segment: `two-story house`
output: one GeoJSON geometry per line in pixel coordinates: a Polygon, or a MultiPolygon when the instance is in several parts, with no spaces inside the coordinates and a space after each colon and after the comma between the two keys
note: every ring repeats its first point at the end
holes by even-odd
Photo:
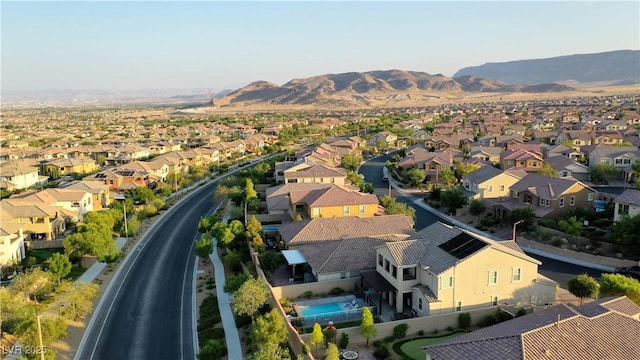
{"type": "Polygon", "coordinates": [[[545,158],[545,163],[550,166],[556,170],[559,178],[568,177],[572,177],[578,180],[583,181],[589,181],[590,175],[590,171],[589,167],[578,162],[568,157],[562,156],[554,156],[545,158]]]}
{"type": "Polygon", "coordinates": [[[380,293],[376,288],[377,284],[386,284],[385,289],[393,289],[381,292],[381,299],[385,300],[399,312],[411,311],[415,316],[425,316],[463,311],[506,304],[517,306],[550,304],[554,302],[557,283],[538,274],[539,261],[526,255],[514,241],[496,241],[462,229],[437,222],[411,236],[408,240],[386,243],[376,248],[376,269],[378,281],[368,281],[372,275],[364,274],[363,288],[372,288],[380,293]]]}
{"type": "Polygon", "coordinates": [[[356,191],[337,185],[333,185],[329,187],[309,190],[303,189],[294,189],[289,192],[289,207],[291,218],[294,219],[299,215],[303,218],[337,217],[352,216],[368,217],[376,215],[379,211],[377,195],[356,191]]]}
{"type": "Polygon", "coordinates": [[[284,171],[283,174],[285,183],[326,183],[331,184],[344,185],[347,175],[346,170],[343,168],[332,167],[322,164],[317,164],[301,168],[291,168],[284,171]]]}
{"type": "Polygon", "coordinates": [[[533,209],[537,218],[552,218],[566,213],[577,208],[593,208],[596,191],[578,180],[567,178],[551,178],[546,176],[534,174],[528,174],[510,187],[510,201],[495,202],[493,206],[494,214],[498,219],[506,219],[509,213],[514,209],[530,205],[533,209]]]}
{"type": "Polygon", "coordinates": [[[379,148],[395,147],[396,143],[398,139],[397,135],[389,131],[383,131],[381,132],[372,134],[370,138],[367,142],[367,146],[379,148]]]}
{"type": "Polygon", "coordinates": [[[483,160],[489,162],[493,164],[498,164],[500,161],[500,154],[502,153],[503,149],[499,147],[491,146],[478,146],[470,146],[470,157],[473,158],[483,160]]]}
{"type": "Polygon", "coordinates": [[[15,189],[26,189],[38,185],[41,180],[38,174],[38,168],[14,163],[8,163],[0,165],[0,181],[8,182],[15,189]]]}
{"type": "Polygon", "coordinates": [[[24,233],[30,240],[53,240],[63,235],[66,228],[65,218],[78,216],[60,207],[56,207],[40,202],[36,202],[19,199],[4,199],[0,201],[0,211],[2,214],[2,220],[21,225],[24,233]]]}
{"type": "Polygon", "coordinates": [[[511,186],[528,174],[526,171],[513,169],[505,170],[498,169],[494,167],[486,166],[478,169],[463,176],[463,187],[466,191],[470,199],[475,199],[482,200],[488,198],[492,198],[509,197],[511,186]]]}
{"type": "Polygon", "coordinates": [[[500,157],[501,169],[512,169],[523,170],[531,172],[535,172],[539,170],[544,162],[541,152],[523,149],[515,149],[517,150],[508,149],[501,153],[500,157]]]}
{"type": "Polygon", "coordinates": [[[64,185],[63,187],[68,189],[72,189],[84,191],[92,194],[94,211],[96,211],[109,207],[112,201],[110,197],[109,186],[101,182],[95,181],[76,181],[69,184],[64,185]]]}
{"type": "Polygon", "coordinates": [[[34,191],[17,194],[12,195],[10,199],[21,199],[35,203],[40,202],[55,207],[59,207],[78,214],[78,219],[76,220],[82,221],[83,215],[90,211],[94,211],[93,198],[90,192],[83,190],[64,188],[49,188],[41,191],[34,191]]]}
{"type": "Polygon", "coordinates": [[[628,180],[632,173],[631,167],[636,161],[640,159],[640,150],[634,147],[622,146],[613,146],[600,144],[593,149],[589,154],[589,167],[593,167],[596,163],[602,163],[614,166],[619,171],[623,174],[625,181],[628,180]]]}
{"type": "Polygon", "coordinates": [[[4,211],[1,207],[0,209],[0,235],[0,265],[16,264],[23,260],[25,257],[26,252],[24,243],[25,237],[21,223],[11,223],[8,219],[12,216],[4,211]]]}
{"type": "Polygon", "coordinates": [[[66,175],[84,175],[95,171],[99,169],[99,168],[93,158],[70,158],[68,159],[63,159],[53,160],[42,164],[44,172],[43,173],[48,175],[53,178],[55,178],[66,175]]]}
{"type": "Polygon", "coordinates": [[[614,222],[619,221],[622,216],[626,216],[633,217],[640,213],[640,190],[632,189],[626,189],[623,193],[617,196],[614,200],[615,207],[614,210],[614,222]]]}

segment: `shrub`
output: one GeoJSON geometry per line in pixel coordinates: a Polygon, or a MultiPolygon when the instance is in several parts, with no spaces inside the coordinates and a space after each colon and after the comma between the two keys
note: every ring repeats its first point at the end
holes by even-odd
{"type": "Polygon", "coordinates": [[[561,238],[557,236],[553,236],[551,240],[551,245],[558,247],[561,247],[563,244],[563,242],[561,238]]]}
{"type": "Polygon", "coordinates": [[[378,347],[380,347],[384,345],[385,343],[384,344],[383,340],[377,340],[373,342],[373,346],[377,348],[378,347]]]}
{"type": "Polygon", "coordinates": [[[385,343],[384,345],[377,347],[373,354],[376,359],[387,359],[391,355],[389,350],[385,343]]]}
{"type": "Polygon", "coordinates": [[[541,229],[539,229],[537,234],[539,239],[542,241],[548,241],[553,238],[551,237],[553,236],[551,232],[547,230],[541,229]]]}
{"type": "Polygon", "coordinates": [[[391,343],[395,341],[396,340],[394,336],[388,336],[383,339],[385,343],[391,343]]]}
{"type": "Polygon", "coordinates": [[[458,319],[458,326],[462,329],[467,330],[470,328],[471,324],[471,314],[467,312],[459,314],[458,319]]]}
{"type": "Polygon", "coordinates": [[[424,330],[420,330],[416,333],[420,336],[424,336],[425,333],[424,330]]]}
{"type": "Polygon", "coordinates": [[[407,331],[409,327],[408,324],[399,324],[393,328],[393,338],[397,340],[402,339],[406,336],[407,331]]]}
{"type": "Polygon", "coordinates": [[[313,297],[314,294],[313,291],[308,290],[310,291],[305,291],[302,296],[302,297],[309,298],[313,297]]]}
{"type": "Polygon", "coordinates": [[[227,350],[224,341],[217,339],[212,339],[207,341],[201,349],[200,353],[198,355],[199,360],[219,359],[227,354],[227,350]]]}
{"type": "Polygon", "coordinates": [[[449,325],[447,328],[448,331],[451,332],[455,330],[455,327],[453,325],[449,325]]]}
{"type": "Polygon", "coordinates": [[[334,287],[329,291],[329,295],[339,295],[345,292],[344,291],[342,288],[338,287],[334,287]]]}
{"type": "Polygon", "coordinates": [[[557,228],[555,220],[551,219],[542,219],[538,222],[540,226],[551,228],[557,228]]]}
{"type": "Polygon", "coordinates": [[[306,355],[306,354],[310,353],[310,349],[308,345],[304,343],[302,345],[302,353],[306,355]]]}
{"type": "Polygon", "coordinates": [[[341,335],[340,341],[339,345],[341,349],[345,349],[348,347],[349,343],[349,334],[343,332],[341,335]]]}

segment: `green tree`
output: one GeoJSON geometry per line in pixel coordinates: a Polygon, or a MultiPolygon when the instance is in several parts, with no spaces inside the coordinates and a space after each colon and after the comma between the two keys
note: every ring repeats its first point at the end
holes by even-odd
{"type": "Polygon", "coordinates": [[[380,204],[385,208],[385,212],[387,215],[402,214],[406,215],[410,217],[415,221],[415,209],[403,203],[397,202],[395,198],[391,196],[386,195],[380,198],[380,204]]]}
{"type": "Polygon", "coordinates": [[[463,207],[468,203],[468,199],[459,188],[452,188],[441,192],[440,199],[443,205],[448,207],[449,211],[449,214],[454,215],[456,214],[457,210],[463,207]]]}
{"type": "Polygon", "coordinates": [[[580,236],[582,232],[582,224],[577,220],[576,216],[572,216],[566,220],[562,220],[558,221],[558,226],[562,231],[575,237],[580,236]]]}
{"type": "Polygon", "coordinates": [[[309,341],[311,345],[315,348],[316,352],[316,356],[317,356],[318,346],[324,343],[324,335],[321,328],[320,324],[316,323],[315,323],[313,327],[313,331],[312,333],[309,341]]]}
{"type": "Polygon", "coordinates": [[[243,223],[241,221],[237,220],[233,220],[227,225],[236,238],[240,235],[245,233],[245,227],[243,223]]]}
{"type": "Polygon", "coordinates": [[[554,178],[558,177],[558,171],[546,162],[543,162],[542,166],[539,168],[537,174],[549,177],[554,178]]]}
{"type": "Polygon", "coordinates": [[[227,354],[226,346],[223,340],[219,339],[209,339],[200,350],[200,352],[197,356],[199,360],[218,360],[227,354]]]}
{"type": "Polygon", "coordinates": [[[446,185],[449,186],[453,185],[455,183],[456,179],[454,171],[451,169],[445,169],[439,172],[439,181],[440,181],[446,185]]]}
{"type": "Polygon", "coordinates": [[[474,199],[469,202],[469,211],[471,215],[476,216],[477,216],[479,221],[480,216],[485,212],[486,208],[484,204],[481,200],[475,199],[474,199]]]}
{"type": "Polygon", "coordinates": [[[270,343],[262,345],[256,352],[250,354],[247,358],[247,360],[265,360],[282,359],[289,354],[287,350],[274,343],[270,343]]]}
{"type": "Polygon", "coordinates": [[[131,198],[134,204],[146,204],[153,200],[156,197],[152,190],[146,187],[142,186],[128,190],[125,195],[126,197],[131,198]]]}
{"type": "Polygon", "coordinates": [[[480,168],[482,166],[477,164],[471,163],[456,162],[455,165],[455,173],[458,178],[461,178],[466,175],[480,168]]]}
{"type": "Polygon", "coordinates": [[[362,322],[360,326],[360,332],[366,340],[366,345],[368,348],[369,340],[377,335],[377,330],[374,323],[373,315],[368,307],[364,307],[362,313],[362,322]]]}
{"type": "Polygon", "coordinates": [[[364,181],[357,172],[348,170],[347,173],[347,179],[355,186],[361,186],[364,182],[364,181]]]}
{"type": "Polygon", "coordinates": [[[626,296],[637,305],[640,306],[640,281],[624,275],[618,274],[603,273],[600,279],[600,297],[615,296],[626,296]]]}
{"type": "Polygon", "coordinates": [[[535,212],[531,206],[527,205],[527,206],[519,208],[513,209],[509,215],[509,219],[512,224],[522,220],[523,222],[518,229],[525,230],[529,230],[534,228],[535,222],[535,212]]]}
{"type": "Polygon", "coordinates": [[[223,262],[229,266],[231,270],[231,271],[235,272],[240,271],[242,270],[241,263],[242,265],[242,261],[241,254],[236,250],[232,250],[227,252],[228,253],[223,256],[223,262]]]}
{"type": "Polygon", "coordinates": [[[568,281],[568,288],[569,292],[580,299],[580,305],[583,305],[583,298],[592,298],[596,296],[599,291],[599,285],[597,281],[592,277],[587,274],[582,274],[568,281]]]}
{"type": "Polygon", "coordinates": [[[213,242],[212,238],[208,235],[204,233],[200,239],[196,241],[195,247],[195,251],[197,256],[204,260],[209,259],[209,255],[213,252],[213,242]]]}
{"type": "Polygon", "coordinates": [[[353,154],[347,154],[341,158],[341,166],[346,169],[352,171],[357,171],[358,168],[360,164],[361,160],[360,156],[353,154]]]}
{"type": "Polygon", "coordinates": [[[426,177],[426,173],[423,170],[419,169],[411,169],[409,170],[408,170],[406,175],[406,179],[409,185],[413,187],[417,187],[418,185],[422,184],[426,177]]]}
{"type": "Polygon", "coordinates": [[[267,302],[269,295],[269,291],[267,288],[267,284],[261,279],[250,278],[250,279],[243,283],[240,287],[234,294],[233,301],[232,303],[234,312],[239,315],[246,315],[250,316],[253,322],[258,309],[267,302]]]}
{"type": "Polygon", "coordinates": [[[283,264],[283,258],[281,254],[276,252],[268,251],[263,254],[259,257],[261,268],[265,271],[269,273],[273,273],[279,266],[283,264]]]}
{"type": "Polygon", "coordinates": [[[333,343],[329,343],[328,346],[325,359],[328,360],[340,360],[340,356],[338,347],[333,343]]]}
{"type": "Polygon", "coordinates": [[[46,260],[47,270],[56,279],[58,283],[60,283],[60,279],[68,275],[71,270],[72,265],[68,257],[62,254],[58,253],[54,253],[50,258],[46,260]]]}
{"type": "Polygon", "coordinates": [[[99,289],[98,285],[94,283],[84,282],[76,283],[64,280],[56,290],[56,294],[53,305],[50,307],[58,310],[60,315],[71,321],[77,321],[92,310],[93,305],[93,301],[98,294],[99,289]]]}
{"type": "Polygon", "coordinates": [[[208,217],[201,217],[198,223],[197,227],[199,232],[204,234],[205,233],[212,229],[213,224],[211,223],[211,219],[208,217]]]}
{"type": "Polygon", "coordinates": [[[612,237],[625,251],[628,256],[636,256],[640,255],[640,214],[637,214],[632,217],[625,215],[621,216],[618,221],[614,223],[612,230],[612,237]]]}
{"type": "Polygon", "coordinates": [[[617,169],[612,165],[600,162],[592,166],[589,171],[591,181],[596,184],[601,185],[606,185],[610,179],[619,174],[618,173],[617,169]]]}
{"type": "Polygon", "coordinates": [[[118,256],[118,251],[110,229],[106,225],[98,223],[89,223],[81,226],[76,234],[69,235],[62,241],[67,255],[79,258],[85,255],[95,255],[98,260],[104,262],[113,260],[118,256]]]}
{"type": "Polygon", "coordinates": [[[236,292],[243,284],[251,278],[250,274],[244,273],[240,273],[236,275],[227,276],[223,290],[228,293],[232,294],[236,292]]]}
{"type": "Polygon", "coordinates": [[[257,317],[253,332],[257,344],[262,347],[268,344],[281,344],[286,342],[288,337],[288,333],[285,321],[277,309],[273,309],[265,315],[257,317]]]}
{"type": "Polygon", "coordinates": [[[233,233],[231,229],[229,227],[225,227],[219,239],[221,245],[228,248],[236,237],[233,233]]]}
{"type": "Polygon", "coordinates": [[[262,232],[262,227],[260,222],[253,214],[248,220],[246,226],[246,230],[247,234],[245,235],[249,238],[254,234],[261,234],[262,232]]]}

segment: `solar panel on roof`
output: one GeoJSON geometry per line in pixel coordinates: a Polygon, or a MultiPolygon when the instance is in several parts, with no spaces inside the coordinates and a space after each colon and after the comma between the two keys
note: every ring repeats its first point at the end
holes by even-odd
{"type": "Polygon", "coordinates": [[[95,178],[106,178],[107,176],[105,174],[99,173],[95,175],[95,178]]]}
{"type": "Polygon", "coordinates": [[[440,248],[459,259],[462,259],[477,251],[488,245],[486,243],[466,233],[461,233],[443,244],[439,245],[440,248]]]}

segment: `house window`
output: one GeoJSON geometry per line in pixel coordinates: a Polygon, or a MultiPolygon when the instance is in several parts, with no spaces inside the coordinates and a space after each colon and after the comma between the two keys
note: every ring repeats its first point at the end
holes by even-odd
{"type": "Polygon", "coordinates": [[[454,280],[453,276],[446,276],[448,277],[443,277],[442,280],[441,288],[444,289],[453,288],[454,284],[454,280]]]}
{"type": "Polygon", "coordinates": [[[497,285],[498,281],[498,272],[497,270],[493,270],[488,272],[488,285],[497,285]]]}
{"type": "Polygon", "coordinates": [[[532,167],[537,167],[538,166],[538,162],[537,161],[533,161],[532,163],[532,167]]]}
{"type": "Polygon", "coordinates": [[[392,265],[392,274],[393,278],[397,278],[397,267],[394,265],[392,265]]]}
{"type": "Polygon", "coordinates": [[[416,274],[416,267],[412,267],[408,268],[403,268],[403,281],[411,280],[415,280],[417,275],[416,274]]]}
{"type": "Polygon", "coordinates": [[[615,159],[615,164],[618,165],[622,164],[622,159],[615,159]]]}
{"type": "Polygon", "coordinates": [[[320,208],[313,208],[312,211],[314,216],[319,216],[320,214],[320,208]]]}
{"type": "Polygon", "coordinates": [[[623,162],[625,164],[631,164],[631,159],[624,159],[623,162]]]}
{"type": "Polygon", "coordinates": [[[341,272],[340,274],[340,278],[342,279],[346,279],[347,277],[346,272],[341,272]]]}
{"type": "Polygon", "coordinates": [[[518,198],[518,192],[516,190],[512,190],[512,197],[517,198],[518,198]]]}
{"type": "Polygon", "coordinates": [[[349,206],[344,206],[343,209],[343,214],[345,215],[349,215],[349,206]]]}
{"type": "Polygon", "coordinates": [[[570,206],[574,206],[575,204],[575,196],[571,196],[570,199],[570,206]]]}
{"type": "Polygon", "coordinates": [[[491,306],[497,306],[498,304],[498,296],[492,296],[491,299],[491,306]]]}
{"type": "Polygon", "coordinates": [[[378,263],[381,267],[383,264],[383,256],[380,254],[378,254],[378,263]]]}
{"type": "Polygon", "coordinates": [[[323,183],[324,182],[324,178],[320,178],[320,183],[323,183]]]}
{"type": "Polygon", "coordinates": [[[564,198],[560,198],[559,201],[559,207],[564,207],[565,200],[564,198]]]}
{"type": "Polygon", "coordinates": [[[473,184],[473,191],[477,191],[478,189],[478,185],[477,184],[473,184]]]}
{"type": "Polygon", "coordinates": [[[359,205],[359,214],[364,214],[365,212],[365,205],[359,205]]]}
{"type": "Polygon", "coordinates": [[[418,308],[421,312],[423,308],[423,301],[421,297],[419,297],[418,300],[418,308]]]}
{"type": "Polygon", "coordinates": [[[569,176],[569,172],[567,171],[562,171],[561,174],[562,177],[565,177],[569,176]]]}
{"type": "Polygon", "coordinates": [[[517,282],[521,281],[521,275],[522,269],[520,268],[513,268],[512,271],[512,282],[517,282]]]}
{"type": "Polygon", "coordinates": [[[502,184],[500,186],[500,192],[504,192],[505,190],[505,186],[506,185],[502,184]]]}
{"type": "Polygon", "coordinates": [[[594,193],[588,193],[587,200],[589,201],[593,201],[594,197],[594,193]]]}
{"type": "Polygon", "coordinates": [[[388,272],[389,272],[390,267],[390,263],[389,260],[385,259],[385,271],[388,272]]]}
{"type": "Polygon", "coordinates": [[[488,190],[488,192],[492,192],[493,186],[491,185],[489,185],[488,190]]]}
{"type": "Polygon", "coordinates": [[[627,204],[618,204],[618,214],[628,214],[629,212],[629,205],[627,204]]]}
{"type": "Polygon", "coordinates": [[[456,312],[460,312],[462,308],[462,301],[457,301],[456,306],[456,312]]]}
{"type": "Polygon", "coordinates": [[[331,183],[335,183],[335,178],[331,178],[331,183]]]}

